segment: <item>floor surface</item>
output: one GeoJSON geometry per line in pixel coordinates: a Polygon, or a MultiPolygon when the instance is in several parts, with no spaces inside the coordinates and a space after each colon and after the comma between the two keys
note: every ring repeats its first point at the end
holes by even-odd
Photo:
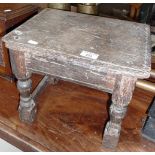
{"type": "MultiPolygon", "coordinates": [[[[68,82],[61,81],[56,85],[48,85],[43,91],[37,99],[38,107],[38,111],[36,119],[33,124],[25,124],[20,121],[18,117],[18,110],[17,112],[19,95],[15,85],[4,79],[0,78],[0,137],[6,140],[23,151],[155,151],[155,143],[149,141],[141,136],[141,129],[146,117],[146,112],[154,96],[154,94],[136,88],[131,102],[128,109],[127,114],[123,122],[119,144],[117,148],[113,150],[111,149],[106,149],[102,147],[102,132],[108,117],[107,109],[108,109],[110,99],[110,95],[106,93],[68,82]]],[[[33,75],[33,86],[34,88],[42,76],[37,75],[33,75]]]]}

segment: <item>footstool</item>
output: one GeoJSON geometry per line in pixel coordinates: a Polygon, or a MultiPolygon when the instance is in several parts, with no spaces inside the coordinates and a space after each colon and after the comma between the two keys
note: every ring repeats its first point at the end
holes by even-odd
{"type": "Polygon", "coordinates": [[[36,95],[43,87],[46,82],[51,78],[55,82],[59,78],[77,83],[100,90],[107,92],[112,94],[112,103],[110,106],[110,119],[106,125],[103,138],[103,142],[104,146],[113,147],[117,146],[120,134],[122,120],[125,115],[133,93],[135,85],[137,79],[142,79],[150,77],[151,64],[150,27],[147,25],[138,23],[89,15],[51,9],[47,8],[2,38],[3,40],[10,51],[11,62],[13,71],[18,80],[17,85],[20,93],[19,114],[21,120],[25,122],[33,122],[34,120],[37,109],[34,99],[36,95]],[[31,87],[32,83],[30,78],[33,72],[40,73],[46,75],[33,93],[31,95],[31,87]]]}

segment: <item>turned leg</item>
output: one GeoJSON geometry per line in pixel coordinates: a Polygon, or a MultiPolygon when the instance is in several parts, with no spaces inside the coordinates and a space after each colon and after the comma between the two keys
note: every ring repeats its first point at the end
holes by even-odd
{"type": "Polygon", "coordinates": [[[25,55],[23,53],[16,51],[10,51],[10,58],[11,62],[12,70],[16,77],[18,81],[17,82],[17,87],[20,93],[20,97],[19,106],[18,111],[19,109],[19,116],[21,120],[21,121],[30,123],[33,122],[37,110],[36,109],[36,105],[33,99],[31,94],[31,90],[32,82],[30,78],[31,77],[31,73],[26,69],[25,60],[25,55]]]}
{"type": "Polygon", "coordinates": [[[106,147],[113,148],[117,146],[119,139],[121,128],[122,119],[123,119],[126,113],[127,109],[127,107],[132,97],[132,94],[135,86],[136,78],[132,77],[118,76],[116,79],[116,80],[112,96],[112,105],[111,103],[109,114],[110,112],[110,119],[107,123],[105,129],[103,139],[103,145],[106,147]]]}
{"type": "Polygon", "coordinates": [[[31,91],[32,82],[30,78],[26,78],[28,79],[19,79],[17,83],[17,86],[20,93],[20,101],[18,111],[19,109],[19,115],[20,119],[24,122],[26,122],[30,123],[34,121],[35,116],[37,109],[36,110],[36,105],[33,99],[32,100],[31,91]]]}

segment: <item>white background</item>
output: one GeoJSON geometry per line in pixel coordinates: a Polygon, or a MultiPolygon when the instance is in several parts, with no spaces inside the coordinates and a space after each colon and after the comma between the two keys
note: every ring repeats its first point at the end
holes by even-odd
{"type": "Polygon", "coordinates": [[[0,152],[21,152],[21,150],[20,150],[14,146],[10,144],[2,139],[0,139],[0,152]]]}

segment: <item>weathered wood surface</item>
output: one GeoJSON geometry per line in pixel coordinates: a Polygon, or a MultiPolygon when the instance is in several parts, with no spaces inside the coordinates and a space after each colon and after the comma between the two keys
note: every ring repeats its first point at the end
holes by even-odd
{"type": "Polygon", "coordinates": [[[20,92],[20,103],[19,107],[21,120],[28,122],[33,122],[36,111],[36,105],[34,102],[30,93],[31,87],[31,82],[30,77],[32,72],[42,73],[51,75],[55,77],[61,78],[75,82],[112,93],[112,104],[110,110],[110,119],[107,124],[104,136],[104,143],[109,147],[113,147],[117,146],[121,129],[121,124],[127,110],[127,107],[132,97],[132,93],[134,89],[137,78],[145,78],[149,77],[151,64],[150,61],[151,56],[150,55],[150,31],[149,26],[142,24],[135,23],[105,18],[67,12],[57,10],[45,9],[45,10],[4,37],[3,39],[10,50],[11,61],[13,70],[18,80],[18,88],[20,92]]]}
{"type": "Polygon", "coordinates": [[[132,94],[134,90],[136,80],[138,79],[124,76],[118,76],[116,79],[112,96],[112,103],[110,107],[109,114],[110,112],[110,119],[106,125],[106,129],[105,127],[103,142],[105,146],[110,147],[112,148],[117,146],[119,139],[121,128],[122,120],[125,116],[127,111],[128,104],[129,104],[132,98],[132,94]]]}
{"type": "Polygon", "coordinates": [[[19,108],[18,107],[19,112],[19,116],[22,121],[30,123],[34,121],[35,115],[37,111],[36,105],[33,98],[32,97],[31,93],[32,81],[30,78],[32,73],[27,70],[26,69],[25,57],[24,53],[20,54],[16,51],[14,52],[10,52],[11,64],[13,72],[17,78],[18,79],[17,83],[17,87],[20,93],[20,97],[19,108]]]}
{"type": "Polygon", "coordinates": [[[1,37],[5,35],[5,34],[9,32],[14,28],[18,26],[34,15],[38,12],[38,8],[36,6],[29,4],[21,4],[13,3],[15,4],[7,3],[2,3],[4,4],[0,4],[0,75],[9,80],[14,80],[14,77],[12,73],[11,68],[9,56],[9,52],[7,48],[5,46],[4,42],[1,41],[1,37]]]}
{"type": "Polygon", "coordinates": [[[141,78],[145,78],[149,77],[150,65],[150,29],[148,25],[114,19],[110,19],[102,17],[98,17],[89,15],[80,14],[72,12],[67,12],[59,10],[46,9],[13,31],[4,37],[3,39],[6,43],[7,47],[12,48],[10,49],[21,51],[27,53],[27,62],[31,62],[31,56],[33,55],[44,62],[48,62],[48,58],[55,61],[59,63],[65,63],[82,67],[100,72],[108,71],[112,73],[121,74],[125,74],[135,76],[141,78]],[[98,59],[95,60],[80,56],[81,51],[86,51],[94,53],[99,55],[98,59]],[[30,41],[35,41],[35,44],[27,43],[30,41]]]}
{"type": "Polygon", "coordinates": [[[101,73],[103,74],[90,70],[88,70],[84,68],[76,66],[68,65],[70,64],[66,65],[59,63],[57,63],[51,60],[50,60],[47,62],[43,62],[42,60],[38,60],[37,57],[32,56],[31,61],[31,63],[28,63],[27,66],[31,72],[34,71],[43,73],[48,74],[62,78],[64,80],[72,81],[73,82],[82,84],[86,86],[87,86],[101,90],[111,93],[112,93],[115,81],[116,74],[106,73],[101,73]]]}

